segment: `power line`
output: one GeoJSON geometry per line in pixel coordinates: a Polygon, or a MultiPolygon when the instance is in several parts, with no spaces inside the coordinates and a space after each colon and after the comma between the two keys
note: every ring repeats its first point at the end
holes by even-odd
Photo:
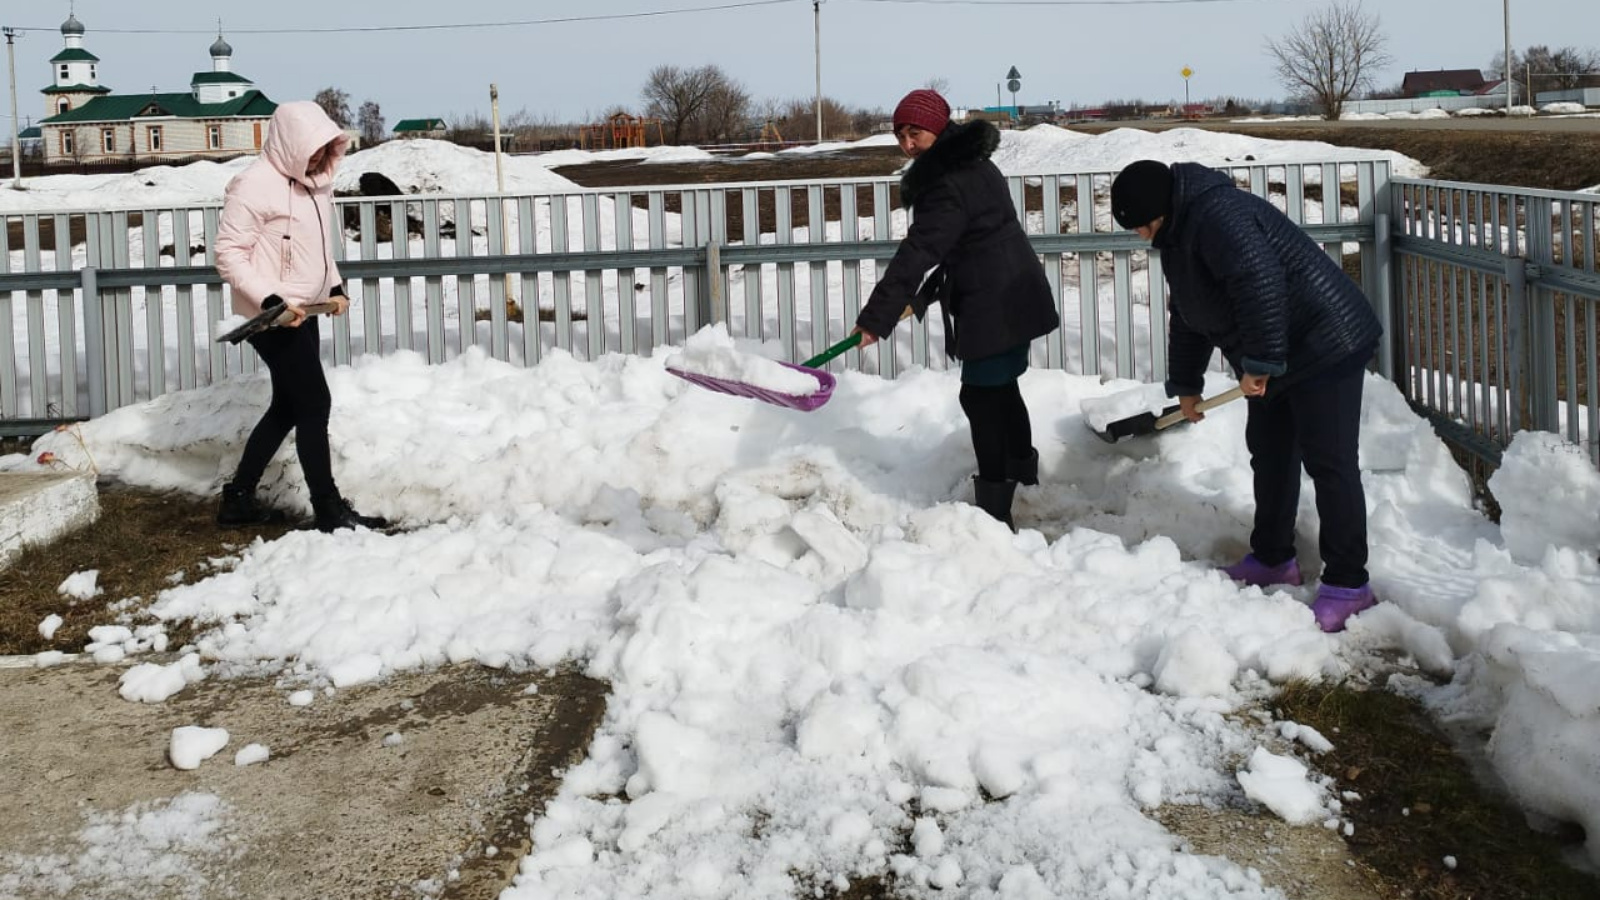
{"type": "Polygon", "coordinates": [[[1106,7],[1125,6],[1170,5],[1225,4],[1249,2],[1263,2],[1263,0],[853,0],[853,2],[928,5],[957,5],[987,7],[1012,6],[1097,6],[1106,7]]]}
{"type": "MultiPolygon", "coordinates": [[[[746,0],[712,5],[622,13],[567,16],[536,19],[490,22],[334,27],[251,28],[227,28],[228,35],[339,34],[344,33],[405,32],[492,29],[659,17],[796,3],[800,0],[746,0]]],[[[95,34],[158,34],[162,35],[213,34],[215,29],[96,28],[92,29],[95,34]]],[[[47,31],[55,28],[18,26],[17,31],[47,31]]]]}

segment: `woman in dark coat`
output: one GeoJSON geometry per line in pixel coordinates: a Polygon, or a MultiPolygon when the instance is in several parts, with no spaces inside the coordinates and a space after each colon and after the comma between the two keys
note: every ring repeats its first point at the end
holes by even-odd
{"type": "Polygon", "coordinates": [[[951,123],[949,105],[934,90],[911,91],[896,107],[892,123],[902,151],[913,160],[901,179],[901,202],[913,213],[910,227],[855,323],[864,347],[890,335],[907,304],[921,316],[930,302],[941,301],[948,353],[962,362],[960,403],[968,419],[978,467],[973,487],[977,506],[1012,527],[1011,506],[1017,484],[1038,484],[1038,453],[1033,447],[1029,414],[1017,382],[1028,365],[1029,342],[1060,326],[1056,303],[1039,260],[1018,219],[1004,176],[989,158],[999,143],[999,131],[989,122],[951,123]]]}
{"type": "Polygon", "coordinates": [[[1238,375],[1249,405],[1246,439],[1253,471],[1256,508],[1250,555],[1224,570],[1235,580],[1257,585],[1302,583],[1296,556],[1295,529],[1302,466],[1313,482],[1320,521],[1319,545],[1324,567],[1313,610],[1320,627],[1329,632],[1343,630],[1346,619],[1376,603],[1368,580],[1366,508],[1358,461],[1358,442],[1363,381],[1383,329],[1359,288],[1302,229],[1264,199],[1238,188],[1229,176],[1194,163],[1165,164],[1147,160],[1130,164],[1112,185],[1112,212],[1119,225],[1135,230],[1156,247],[1171,291],[1167,394],[1178,397],[1185,417],[1196,422],[1205,366],[1219,348],[1238,375]]]}

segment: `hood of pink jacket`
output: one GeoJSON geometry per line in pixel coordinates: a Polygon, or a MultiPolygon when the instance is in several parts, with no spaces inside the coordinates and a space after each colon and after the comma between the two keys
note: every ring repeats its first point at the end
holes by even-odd
{"type": "Polygon", "coordinates": [[[316,103],[309,101],[290,101],[278,106],[270,122],[269,130],[262,147],[262,157],[280,173],[301,183],[313,190],[331,185],[334,172],[348,149],[349,137],[316,103]],[[307,176],[306,169],[310,158],[317,150],[331,142],[335,142],[332,159],[318,176],[307,176]]]}

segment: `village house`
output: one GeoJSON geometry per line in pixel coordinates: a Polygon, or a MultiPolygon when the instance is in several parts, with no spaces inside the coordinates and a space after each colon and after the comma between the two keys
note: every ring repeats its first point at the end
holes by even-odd
{"type": "Polygon", "coordinates": [[[394,126],[393,133],[397,139],[411,139],[422,138],[443,139],[447,133],[447,123],[442,119],[436,118],[403,119],[394,126]]]}
{"type": "Polygon", "coordinates": [[[1503,81],[1499,79],[1489,80],[1477,69],[1409,71],[1404,74],[1401,87],[1401,95],[1405,98],[1472,96],[1486,95],[1501,87],[1503,81]]]}
{"type": "Polygon", "coordinates": [[[231,68],[232,47],[219,35],[210,48],[212,70],[194,73],[189,92],[118,94],[98,82],[98,58],[84,47],[85,27],[72,14],[60,28],[66,47],[50,60],[54,82],[44,89],[48,117],[38,123],[46,163],[79,163],[119,160],[153,161],[206,156],[224,158],[258,152],[276,104],[231,68]]]}

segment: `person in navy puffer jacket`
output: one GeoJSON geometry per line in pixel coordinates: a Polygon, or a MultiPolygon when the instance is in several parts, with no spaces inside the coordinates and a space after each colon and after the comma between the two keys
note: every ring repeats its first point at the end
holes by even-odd
{"type": "Polygon", "coordinates": [[[1376,603],[1368,578],[1366,508],[1358,461],[1358,442],[1363,382],[1383,329],[1360,289],[1314,241],[1268,201],[1238,188],[1228,175],[1197,164],[1143,160],[1129,165],[1113,180],[1112,216],[1156,247],[1171,292],[1167,390],[1190,422],[1205,417],[1196,409],[1203,387],[1203,373],[1214,351],[1219,348],[1238,376],[1249,405],[1246,441],[1251,457],[1256,508],[1250,555],[1223,570],[1236,580],[1254,585],[1301,584],[1302,578],[1296,558],[1295,529],[1302,466],[1312,480],[1321,524],[1318,540],[1324,567],[1312,612],[1323,631],[1342,631],[1348,618],[1376,603]]]}

